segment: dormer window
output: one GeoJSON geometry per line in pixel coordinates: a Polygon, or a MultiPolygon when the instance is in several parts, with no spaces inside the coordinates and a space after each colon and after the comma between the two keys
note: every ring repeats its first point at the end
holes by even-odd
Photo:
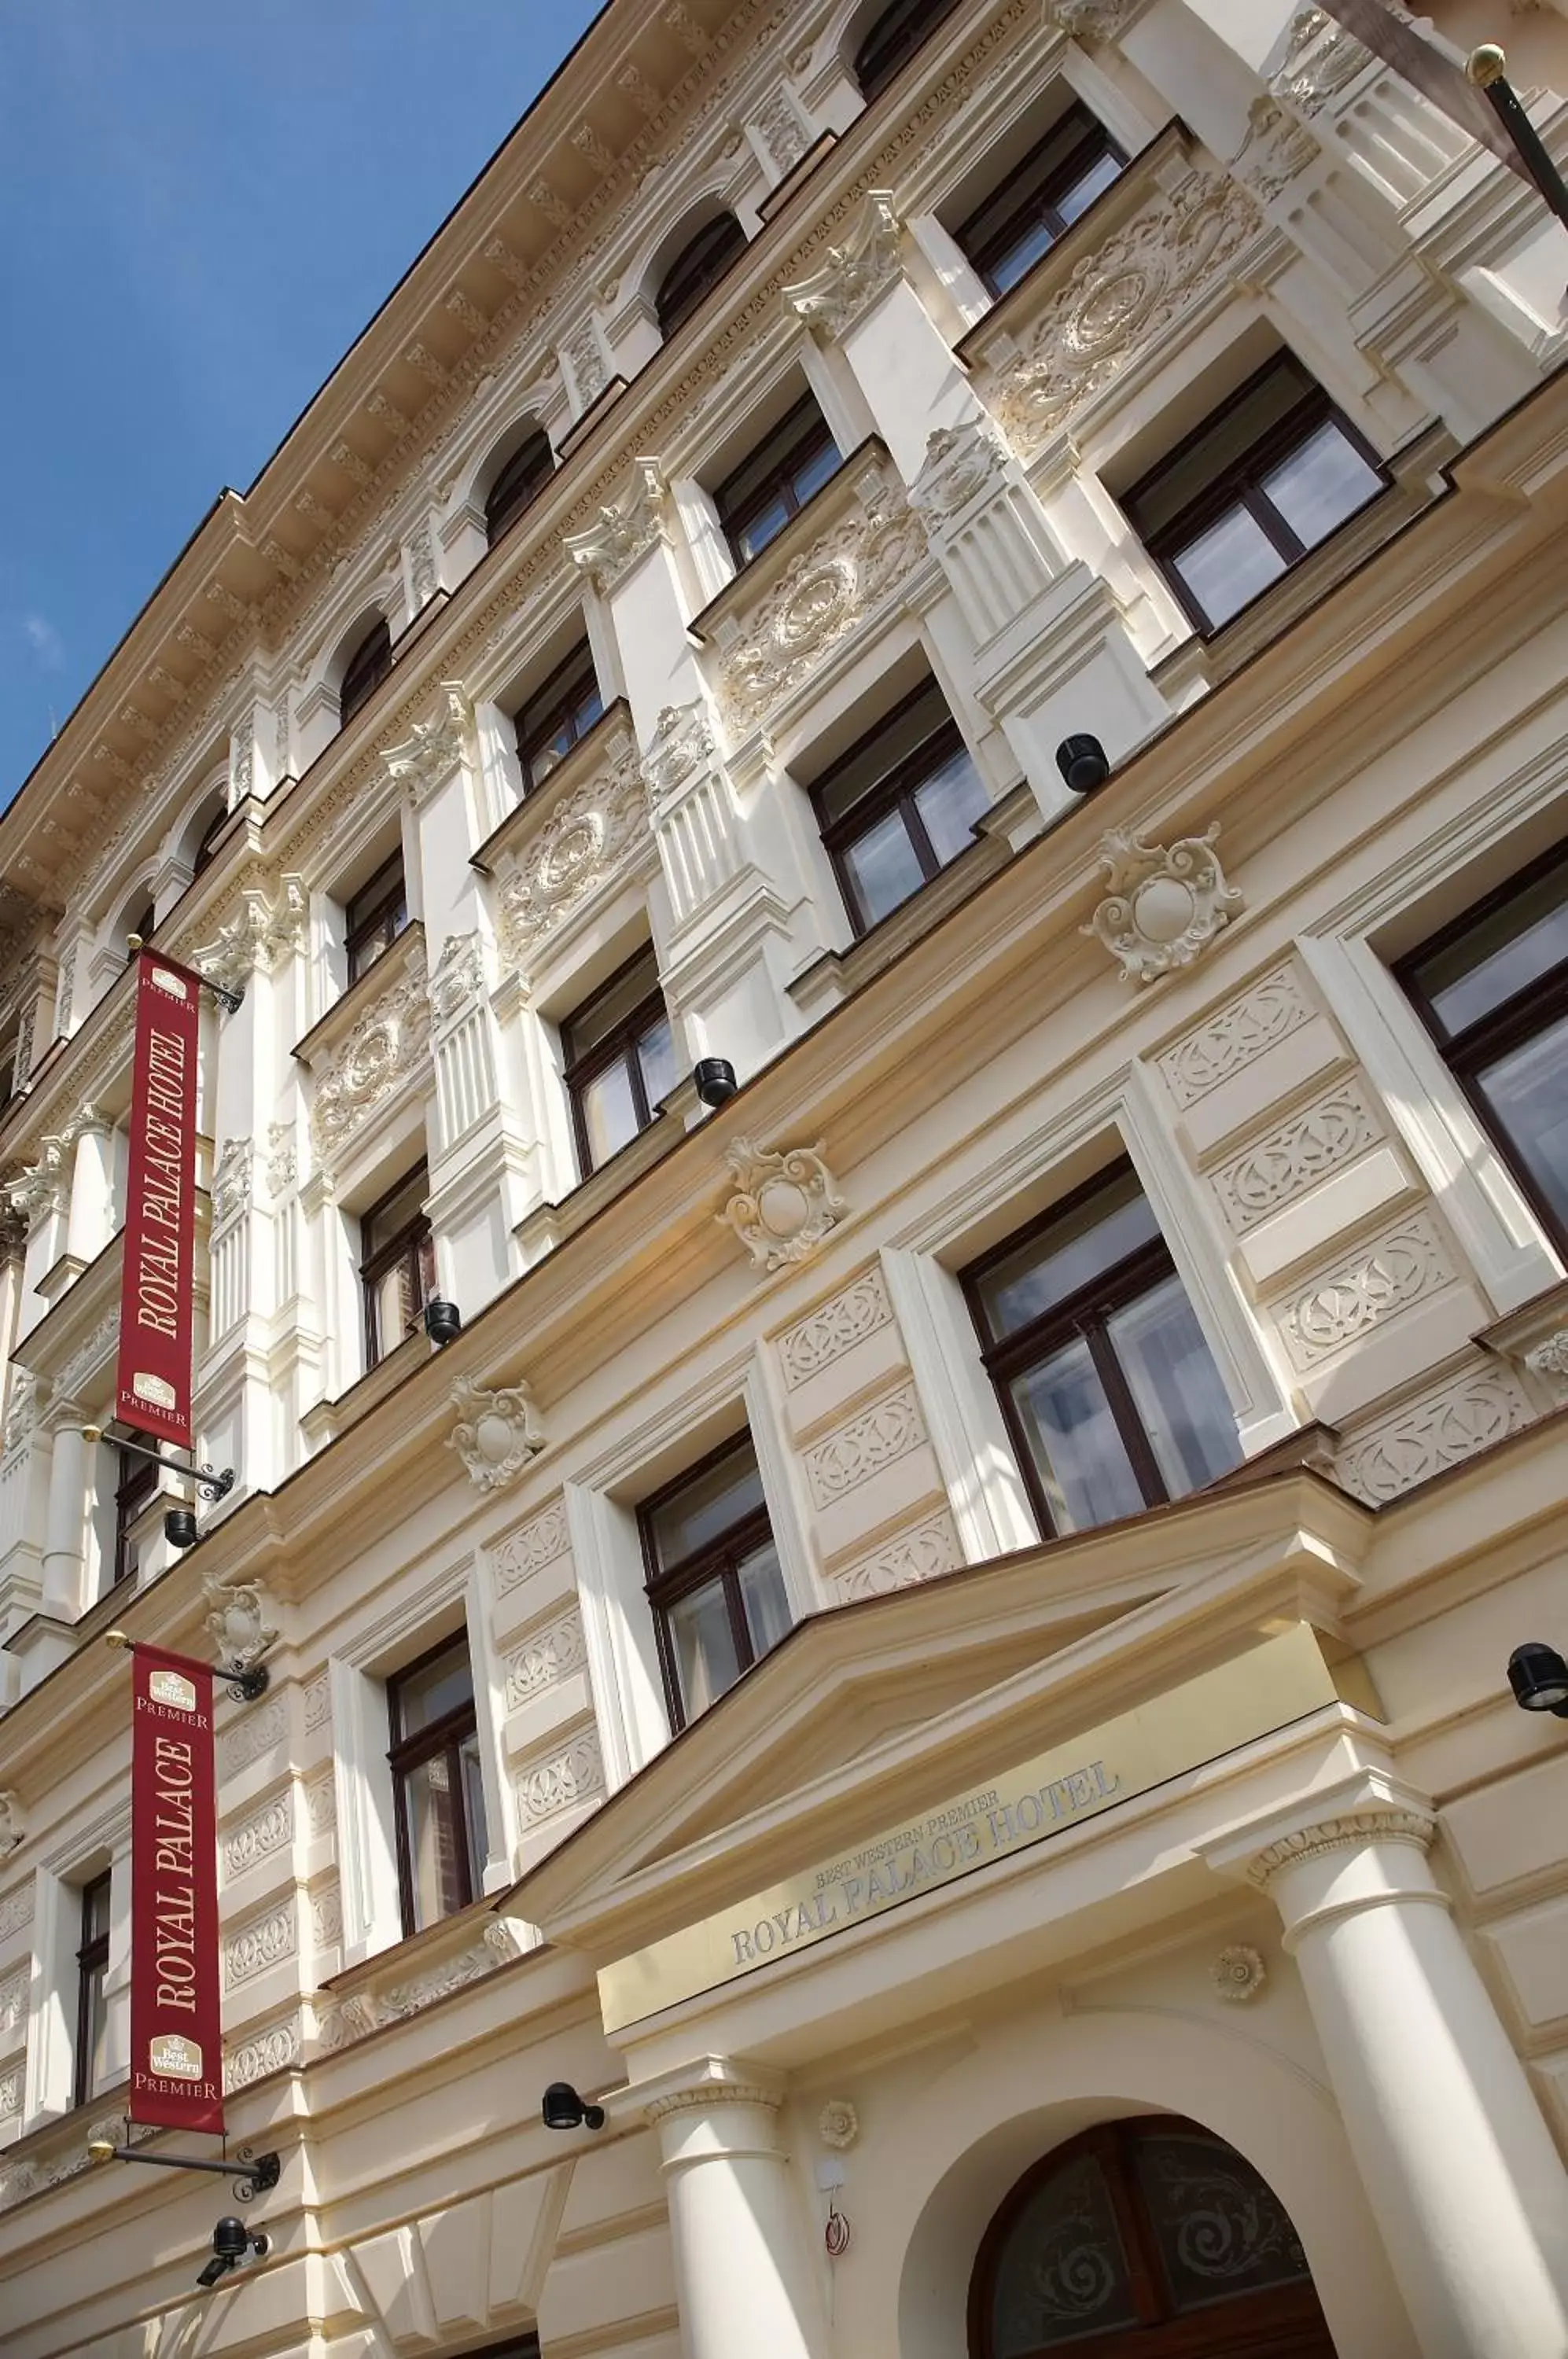
{"type": "Polygon", "coordinates": [[[530,432],[502,468],[489,492],[485,506],[486,543],[492,548],[533,503],[554,472],[554,456],[548,436],[539,429],[530,432]]]}
{"type": "Polygon", "coordinates": [[[344,668],[339,695],[340,726],[344,726],[367,701],[392,668],[390,631],[385,617],[378,617],[354,649],[344,668]]]}
{"type": "Polygon", "coordinates": [[[699,231],[680,253],[666,272],[656,297],[656,309],[662,336],[668,340],[725,275],[748,242],[736,216],[726,211],[699,231]]]}

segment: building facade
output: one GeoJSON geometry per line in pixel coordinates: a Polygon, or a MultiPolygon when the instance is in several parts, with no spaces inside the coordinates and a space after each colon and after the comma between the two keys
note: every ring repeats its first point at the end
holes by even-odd
{"type": "MultiPolygon", "coordinates": [[[[1267,0],[613,0],[244,496],[225,492],[0,822],[0,2321],[13,2359],[388,2359],[485,2352],[512,2359],[1020,2359],[1044,2350],[1559,2359],[1568,2344],[1568,1746],[1508,1689],[1517,1646],[1568,1647],[1568,236],[1531,190],[1312,5],[1267,0]],[[268,1672],[217,1714],[225,2065],[233,2145],[279,2157],[278,2186],[237,2207],[268,2249],[201,2289],[223,2182],[88,2158],[124,2129],[129,1923],[127,1680],[107,1630],[268,1672]],[[181,1550],[164,1528],[191,1486],[113,1433],[135,935],[240,996],[203,1012],[197,1457],[235,1477],[181,1550]]],[[[1441,30],[1500,40],[1548,148],[1568,158],[1568,34],[1558,1],[1451,0],[1441,30]]]]}

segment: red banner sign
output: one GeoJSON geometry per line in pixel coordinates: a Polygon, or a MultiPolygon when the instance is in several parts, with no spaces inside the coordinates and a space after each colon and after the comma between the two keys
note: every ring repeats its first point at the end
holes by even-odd
{"type": "Polygon", "coordinates": [[[212,1669],[188,1658],[138,1644],[133,1648],[131,2044],[130,2118],[142,2124],[222,2134],[223,2127],[212,1669]]]}
{"type": "Polygon", "coordinates": [[[192,1317],[195,1171],[200,978],[177,963],[145,951],[138,955],[136,1013],[115,1416],[125,1423],[182,1446],[191,1445],[192,1317]]]}

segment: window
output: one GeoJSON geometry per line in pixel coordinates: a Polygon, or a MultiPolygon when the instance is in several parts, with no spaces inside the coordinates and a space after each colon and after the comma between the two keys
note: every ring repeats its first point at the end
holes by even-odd
{"type": "Polygon", "coordinates": [[[158,1492],[159,1477],[156,1462],[122,1447],[117,1452],[118,1479],[114,1497],[115,1513],[113,1582],[116,1586],[123,1581],[135,1578],[140,1568],[139,1546],[134,1536],[134,1527],[158,1492]]]}
{"type": "Polygon", "coordinates": [[[348,984],[356,982],[405,929],[408,919],[402,855],[400,850],[385,862],[345,905],[345,945],[348,984]]]}
{"type": "Polygon", "coordinates": [[[956,239],[996,297],[1007,292],[1119,175],[1127,160],[1085,107],[1074,103],[1008,173],[1000,188],[960,226],[956,239]]]}
{"type": "Polygon", "coordinates": [[[156,929],[156,904],[150,899],[134,919],[126,932],[136,934],[143,943],[150,940],[156,929]]]}
{"type": "Polygon", "coordinates": [[[584,638],[516,712],[514,726],[525,794],[535,790],[603,714],[604,708],[589,643],[584,638]]]}
{"type": "Polygon", "coordinates": [[[1504,1156],[1560,1249],[1568,1247],[1568,857],[1559,851],[1526,871],[1420,948],[1399,969],[1401,981],[1488,1134],[1504,1156]]]}
{"type": "Polygon", "coordinates": [[[1005,2200],[982,2241],[970,2284],[969,2359],[1043,2359],[1047,2353],[1081,2351],[1095,2359],[1333,2359],[1334,2349],[1300,2238],[1274,2191],[1241,2154],[1199,2125],[1177,2116],[1146,2114],[1103,2124],[1057,2147],[1020,2179],[1005,2200]]]}
{"type": "Polygon", "coordinates": [[[344,668],[339,692],[339,726],[343,726],[364,706],[393,667],[389,627],[385,618],[379,616],[353,651],[344,668]]]}
{"type": "Polygon", "coordinates": [[[481,1894],[487,1841],[472,1671],[465,1636],[443,1642],[388,1681],[391,1741],[388,1758],[392,1771],[403,1927],[407,1937],[466,1907],[481,1894]]]}
{"type": "Polygon", "coordinates": [[[361,1280],[364,1307],[366,1369],[373,1366],[413,1332],[436,1288],[433,1235],[422,1208],[429,1178],[422,1163],[363,1214],[361,1280]]]}
{"type": "Polygon", "coordinates": [[[817,782],[812,790],[824,843],[832,855],[856,931],[862,933],[916,893],[971,844],[975,823],[990,806],[985,787],[936,685],[929,682],[863,738],[817,782]]]}
{"type": "Polygon", "coordinates": [[[4,1110],[19,1093],[24,1077],[17,1071],[21,1044],[21,1025],[19,1019],[0,1035],[0,1111],[4,1110]]]}
{"type": "Polygon", "coordinates": [[[857,49],[853,63],[854,77],[866,102],[869,104],[890,82],[956,4],[956,0],[895,0],[877,16],[857,49]]]}
{"type": "Polygon", "coordinates": [[[202,830],[195,849],[192,863],[192,877],[200,876],[214,857],[217,841],[225,827],[230,815],[225,801],[221,798],[202,830]]]}
{"type": "Polygon", "coordinates": [[[732,263],[745,250],[747,241],[736,216],[726,211],[693,235],[667,270],[656,295],[655,305],[662,336],[668,340],[726,274],[732,263]]]}
{"type": "Polygon", "coordinates": [[[1057,1535],[1108,1522],[1193,1490],[1226,1473],[1240,1458],[1235,1421],[1219,1375],[1146,1199],[1130,1167],[1123,1166],[1070,1198],[965,1272],[964,1283],[991,1375],[1043,1528],[1057,1535]]]}
{"type": "Polygon", "coordinates": [[[561,1026],[566,1082],[583,1175],[596,1169],[646,1128],[678,1080],[670,1023],[660,992],[655,953],[649,949],[638,953],[561,1026]]]}
{"type": "Polygon", "coordinates": [[[1375,454],[1295,361],[1287,357],[1268,364],[1127,496],[1127,515],[1198,631],[1215,631],[1385,488],[1388,478],[1375,454]]]}
{"type": "Polygon", "coordinates": [[[72,2103],[79,2106],[103,2090],[107,2077],[107,2013],[106,1992],[111,1913],[111,1875],[107,1871],[81,1887],[80,1944],[77,1950],[77,2012],[72,2103]]]}
{"type": "Polygon", "coordinates": [[[672,1725],[678,1729],[701,1713],[786,1636],[790,1625],[789,1602],[769,1527],[755,1451],[748,1436],[726,1445],[648,1502],[638,1513],[646,1568],[672,1725]]]}
{"type": "Polygon", "coordinates": [[[760,553],[817,490],[828,482],[843,463],[835,441],[814,399],[810,395],[795,405],[747,460],[718,487],[714,496],[720,520],[737,564],[744,566],[760,553]]]}
{"type": "Polygon", "coordinates": [[[485,512],[488,545],[493,548],[517,517],[531,505],[554,472],[554,457],[548,435],[536,429],[527,438],[503,467],[488,495],[485,512]]]}

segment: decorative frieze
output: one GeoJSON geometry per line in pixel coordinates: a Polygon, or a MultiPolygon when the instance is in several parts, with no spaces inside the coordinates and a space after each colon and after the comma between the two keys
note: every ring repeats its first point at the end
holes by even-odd
{"type": "Polygon", "coordinates": [[[527,1384],[489,1390],[464,1376],[454,1385],[449,1397],[459,1416],[447,1445],[458,1453],[475,1489],[487,1493],[503,1489],[514,1483],[543,1446],[545,1438],[527,1384]]]}
{"type": "Polygon", "coordinates": [[[513,1529],[493,1541],[486,1549],[496,1596],[505,1596],[570,1553],[570,1538],[563,1499],[557,1497],[513,1529]]]}
{"type": "Polygon", "coordinates": [[[293,1819],[290,1794],[288,1789],[274,1796],[235,1827],[223,1832],[221,1844],[225,1881],[230,1881],[290,1843],[293,1837],[293,1819]]]}
{"type": "Polygon", "coordinates": [[[22,2112],[26,2074],[24,2066],[18,2065],[0,2076],[0,2124],[13,2119],[22,2112]]]}
{"type": "Polygon", "coordinates": [[[928,1439],[919,1397],[912,1381],[907,1381],[840,1427],[806,1453],[804,1462],[812,1501],[818,1508],[825,1508],[901,1458],[922,1446],[928,1439]]]}
{"type": "Polygon", "coordinates": [[[1321,152],[1316,136],[1270,93],[1261,92],[1252,101],[1247,113],[1247,131],[1229,168],[1262,201],[1270,201],[1316,160],[1321,152]]]}
{"type": "Polygon", "coordinates": [[[476,768],[478,759],[473,707],[461,683],[450,680],[441,682],[438,705],[432,718],[415,723],[408,737],[396,745],[383,749],[379,757],[390,781],[408,789],[417,810],[464,764],[476,768]]]}
{"type": "Polygon", "coordinates": [[[224,2055],[223,2082],[225,2093],[232,2094],[273,2072],[286,2069],[300,2062],[301,2046],[298,2018],[290,2016],[246,2039],[224,2055]]]}
{"type": "Polygon", "coordinates": [[[310,1898],[311,1944],[317,1951],[332,1949],[341,1943],[343,1936],[343,1915],[341,1889],[334,1880],[312,1893],[310,1898]]]}
{"type": "Polygon", "coordinates": [[[288,1732],[287,1702],[283,1695],[274,1694],[262,1703],[247,1708],[220,1737],[218,1746],[220,1776],[223,1778],[235,1777],[284,1740],[288,1732]]]}
{"type": "Polygon", "coordinates": [[[383,955],[389,974],[335,1055],[323,1059],[317,1074],[310,1120],[316,1147],[328,1160],[398,1088],[427,1063],[430,1019],[423,949],[416,942],[399,957],[391,951],[383,955]]]}
{"type": "Polygon", "coordinates": [[[35,1901],[33,1886],[30,1880],[0,1900],[0,1942],[9,1940],[32,1923],[35,1901]]]}
{"type": "Polygon", "coordinates": [[[867,193],[860,216],[848,240],[829,248],[822,262],[808,277],[782,288],[781,299],[787,309],[828,340],[842,338],[901,274],[901,229],[890,190],[877,190],[867,193]]]}
{"type": "Polygon", "coordinates": [[[520,1953],[512,1928],[506,1919],[496,1919],[486,1925],[481,1937],[419,1973],[383,1986],[355,1991],[322,2017],[317,2041],[322,2053],[337,2053],[375,2031],[415,2015],[435,2002],[490,1975],[520,1953]]]}
{"type": "Polygon", "coordinates": [[[681,707],[666,707],[659,712],[653,734],[642,755],[642,769],[654,794],[662,797],[673,793],[696,771],[712,763],[717,754],[713,734],[705,703],[700,699],[681,707]]]}
{"type": "Polygon", "coordinates": [[[1270,81],[1270,91],[1306,114],[1318,112],[1371,62],[1369,51],[1322,7],[1309,6],[1299,11],[1289,35],[1285,57],[1270,81]]]}
{"type": "Polygon", "coordinates": [[[1269,1845],[1250,1861],[1247,1875],[1258,1887],[1265,1889],[1275,1875],[1293,1864],[1345,1850],[1358,1850],[1376,1843],[1394,1842],[1410,1843],[1424,1851],[1430,1847],[1436,1828],[1430,1813],[1417,1810],[1388,1806],[1374,1808],[1352,1815],[1332,1818],[1291,1833],[1269,1845]]]}
{"type": "Polygon", "coordinates": [[[594,324],[590,319],[564,340],[561,351],[569,369],[580,412],[586,410],[604,389],[608,382],[608,373],[594,324]]]}
{"type": "Polygon", "coordinates": [[[956,427],[938,429],[929,437],[920,471],[909,491],[909,503],[931,522],[951,519],[979,495],[997,491],[1005,482],[1007,455],[992,424],[981,415],[956,427]]]}
{"type": "Polygon", "coordinates": [[[517,1778],[515,1790],[519,1816],[525,1827],[533,1827],[605,1792],[605,1778],[597,1732],[589,1729],[575,1738],[559,1753],[537,1764],[517,1778]]]}
{"type": "Polygon", "coordinates": [[[889,1593],[959,1569],[964,1560],[951,1513],[942,1509],[863,1557],[833,1571],[832,1581],[843,1602],[889,1593]]]}
{"type": "Polygon", "coordinates": [[[782,179],[806,152],[810,138],[789,92],[781,85],[775,85],[756,107],[754,120],[776,171],[782,179]]]}
{"type": "Polygon", "coordinates": [[[310,1781],[302,1789],[307,1825],[311,1839],[318,1839],[332,1832],[335,1826],[335,1778],[331,1774],[310,1781]]]}
{"type": "Polygon", "coordinates": [[[1516,1374],[1505,1365],[1478,1364],[1425,1392],[1347,1439],[1335,1458],[1334,1473],[1341,1485],[1369,1504],[1381,1505],[1533,1423],[1536,1412],[1516,1374]]]}
{"type": "Polygon", "coordinates": [[[618,882],[650,838],[647,788],[629,727],[615,727],[592,773],[569,790],[517,857],[503,865],[500,923],[503,945],[517,967],[525,974],[542,946],[568,917],[600,892],[618,882]]]}
{"type": "Polygon", "coordinates": [[[1196,1027],[1159,1058],[1160,1070],[1179,1107],[1186,1109],[1314,1017],[1317,1011],[1306,996],[1294,966],[1288,963],[1270,973],[1196,1027]]]}
{"type": "Polygon", "coordinates": [[[211,1195],[214,1234],[230,1225],[251,1208],[253,1141],[247,1137],[224,1140],[212,1170],[211,1195]]]}
{"type": "Polygon", "coordinates": [[[1238,1237],[1380,1139],[1385,1135],[1362,1079],[1354,1076],[1335,1085],[1298,1114],[1212,1173],[1211,1180],[1229,1231],[1238,1237]]]}
{"type": "Polygon", "coordinates": [[[1054,296],[999,384],[995,406],[1014,446],[1031,455],[1115,376],[1136,351],[1162,334],[1184,307],[1258,234],[1264,223],[1253,198],[1234,180],[1196,171],[1174,191],[1155,193],[1137,214],[1081,261],[1054,296]]]}
{"type": "Polygon", "coordinates": [[[297,1911],[291,1897],[231,1933],[223,1946],[223,1987],[239,1988],[296,1954],[298,1944],[297,1911]]]}
{"type": "Polygon", "coordinates": [[[734,1233],[757,1266],[769,1273],[806,1259],[818,1249],[847,1207],[822,1157],[821,1140],[814,1147],[765,1151],[749,1139],[737,1138],[728,1147],[725,1158],[736,1188],[716,1219],[734,1233]]]}
{"type": "Polygon", "coordinates": [[[1147,845],[1136,832],[1112,830],[1102,839],[1100,856],[1109,891],[1082,931],[1100,940],[1120,964],[1124,975],[1140,985],[1192,962],[1245,904],[1239,890],[1227,885],[1213,846],[1220,829],[1216,821],[1201,836],[1180,839],[1169,847],[1147,845]]]}
{"type": "Polygon", "coordinates": [[[36,1428],[40,1411],[39,1381],[34,1373],[18,1362],[12,1362],[7,1375],[3,1438],[5,1450],[17,1448],[31,1436],[36,1428]]]}
{"type": "Polygon", "coordinates": [[[831,649],[864,625],[891,590],[927,552],[920,519],[895,482],[884,479],[865,489],[858,506],[843,514],[794,559],[757,606],[736,609],[735,639],[720,658],[718,693],[724,726],[733,742],[743,740],[795,689],[811,677],[831,649]]]}
{"type": "Polygon", "coordinates": [[[1397,1313],[1422,1300],[1451,1281],[1454,1273],[1450,1255],[1430,1214],[1420,1210],[1395,1223],[1299,1294],[1279,1315],[1281,1331],[1295,1366],[1304,1373],[1356,1341],[1397,1313]]]}
{"type": "Polygon", "coordinates": [[[585,1668],[587,1660],[585,1633],[580,1610],[574,1604],[527,1637],[505,1657],[506,1708],[509,1712],[585,1668]]]}
{"type": "Polygon", "coordinates": [[[311,1734],[330,1723],[332,1713],[330,1678],[324,1671],[306,1685],[303,1690],[303,1721],[306,1733],[311,1734]]]}
{"type": "Polygon", "coordinates": [[[793,1391],[827,1368],[855,1345],[892,1322],[893,1311],[880,1268],[873,1266],[838,1294],[785,1331],[777,1343],[786,1390],[793,1391]]]}
{"type": "Polygon", "coordinates": [[[266,1173],[268,1194],[275,1201],[288,1193],[296,1184],[298,1174],[298,1154],[292,1125],[289,1121],[278,1120],[269,1123],[267,1132],[267,1157],[266,1173]]]}
{"type": "Polygon", "coordinates": [[[429,979],[429,996],[432,1019],[437,1028],[445,1029],[456,1025],[478,1005],[485,987],[484,948],[478,932],[450,936],[443,945],[440,958],[429,979]]]}
{"type": "Polygon", "coordinates": [[[5,2052],[23,2045],[26,2038],[28,1996],[31,1976],[30,1962],[21,1965],[0,1982],[0,2052],[5,2052]]]}

